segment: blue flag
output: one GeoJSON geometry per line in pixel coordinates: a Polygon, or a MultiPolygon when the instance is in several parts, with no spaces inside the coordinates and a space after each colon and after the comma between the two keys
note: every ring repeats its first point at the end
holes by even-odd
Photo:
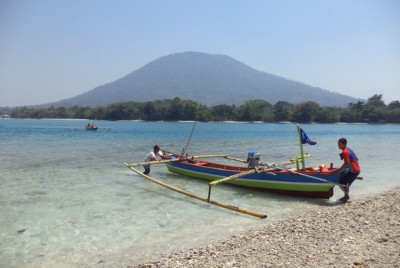
{"type": "Polygon", "coordinates": [[[317,143],[308,138],[307,134],[300,128],[301,134],[301,136],[302,144],[308,143],[307,144],[313,145],[317,144],[317,143]]]}

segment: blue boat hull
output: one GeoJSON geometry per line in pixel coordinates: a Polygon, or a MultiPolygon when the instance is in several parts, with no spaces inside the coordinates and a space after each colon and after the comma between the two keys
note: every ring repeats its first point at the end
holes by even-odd
{"type": "MultiPolygon", "coordinates": [[[[265,173],[256,173],[245,176],[226,182],[235,185],[285,194],[329,199],[333,194],[333,188],[338,182],[338,177],[329,172],[318,172],[312,169],[307,169],[304,171],[298,171],[301,175],[282,170],[265,173]],[[325,180],[325,182],[315,179],[318,178],[325,180]],[[308,175],[316,178],[306,177],[308,175]]],[[[204,161],[199,161],[192,163],[185,161],[177,161],[166,164],[169,171],[186,176],[212,181],[228,177],[248,170],[248,168],[204,161]]]]}

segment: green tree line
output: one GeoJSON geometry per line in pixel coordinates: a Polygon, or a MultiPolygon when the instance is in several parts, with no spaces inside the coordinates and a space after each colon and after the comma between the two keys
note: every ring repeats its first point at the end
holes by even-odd
{"type": "Polygon", "coordinates": [[[133,102],[117,103],[102,107],[95,108],[78,106],[68,107],[33,108],[26,107],[9,110],[3,109],[0,112],[10,114],[12,118],[33,118],[37,119],[48,118],[63,118],[109,120],[129,120],[164,121],[187,120],[212,121],[254,121],[273,122],[288,121],[304,123],[314,122],[321,123],[334,123],[338,122],[357,123],[400,123],[400,101],[393,101],[387,106],[382,100],[382,95],[374,95],[365,102],[349,103],[346,108],[328,107],[322,107],[318,104],[310,101],[296,104],[280,101],[273,105],[264,100],[250,100],[239,106],[222,104],[210,107],[203,105],[191,100],[183,100],[179,98],[146,102],[133,102]]]}

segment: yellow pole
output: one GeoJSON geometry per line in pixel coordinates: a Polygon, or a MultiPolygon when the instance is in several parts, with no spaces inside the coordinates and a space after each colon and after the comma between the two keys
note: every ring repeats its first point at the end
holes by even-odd
{"type": "Polygon", "coordinates": [[[267,215],[237,207],[233,206],[220,202],[215,201],[213,200],[209,200],[205,197],[200,196],[183,190],[167,184],[157,180],[149,176],[144,174],[126,163],[124,163],[128,168],[147,179],[167,188],[185,195],[196,199],[222,207],[228,209],[238,212],[257,217],[262,219],[267,217],[267,215]]]}
{"type": "Polygon", "coordinates": [[[169,159],[157,161],[144,162],[128,164],[128,166],[132,166],[132,167],[136,166],[151,165],[156,164],[160,164],[174,162],[184,160],[189,160],[193,158],[194,161],[197,158],[207,158],[220,157],[224,157],[227,155],[199,155],[201,156],[196,156],[185,158],[180,158],[169,159]]]}
{"type": "Polygon", "coordinates": [[[224,158],[227,156],[225,155],[200,155],[198,156],[188,157],[188,159],[195,158],[216,158],[220,157],[224,158]]]}
{"type": "Polygon", "coordinates": [[[297,129],[299,136],[300,151],[301,155],[302,169],[304,172],[305,168],[305,163],[304,156],[303,147],[301,133],[299,124],[297,124],[297,129]]]}
{"type": "Polygon", "coordinates": [[[245,163],[247,163],[247,161],[245,160],[235,158],[227,156],[225,156],[225,158],[231,160],[240,162],[245,163]]]}
{"type": "Polygon", "coordinates": [[[145,162],[129,164],[125,164],[129,167],[140,166],[147,165],[160,164],[173,162],[182,160],[179,158],[174,158],[176,159],[171,159],[156,161],[145,162]]]}
{"type": "Polygon", "coordinates": [[[238,173],[234,175],[221,179],[210,182],[209,184],[212,186],[232,180],[236,179],[240,177],[241,177],[255,173],[256,173],[256,170],[254,169],[243,172],[239,173],[238,173]]]}
{"type": "MultiPolygon", "coordinates": [[[[236,174],[228,177],[210,182],[209,184],[212,186],[232,180],[237,179],[237,178],[252,174],[258,172],[254,169],[247,171],[236,174]]],[[[299,163],[297,159],[295,160],[292,159],[288,162],[279,163],[265,170],[261,171],[262,172],[266,172],[273,171],[277,170],[276,167],[293,164],[293,162],[299,163]]],[[[306,157],[312,156],[307,154],[306,157]]]]}

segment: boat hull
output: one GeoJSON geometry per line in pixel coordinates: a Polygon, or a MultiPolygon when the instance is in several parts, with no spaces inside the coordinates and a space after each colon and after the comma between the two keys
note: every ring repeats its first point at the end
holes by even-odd
{"type": "MultiPolygon", "coordinates": [[[[328,199],[333,195],[333,188],[338,181],[338,177],[328,172],[318,172],[311,170],[302,171],[301,175],[296,174],[291,173],[287,171],[276,171],[268,173],[256,173],[244,176],[227,182],[234,185],[285,194],[328,199]],[[322,179],[329,182],[318,181],[319,180],[303,176],[302,175],[306,175],[322,179]]],[[[201,161],[194,163],[190,163],[186,161],[179,161],[166,164],[169,171],[185,176],[212,181],[217,180],[237,174],[241,172],[246,171],[246,167],[240,167],[223,165],[211,162],[201,161]]]]}

